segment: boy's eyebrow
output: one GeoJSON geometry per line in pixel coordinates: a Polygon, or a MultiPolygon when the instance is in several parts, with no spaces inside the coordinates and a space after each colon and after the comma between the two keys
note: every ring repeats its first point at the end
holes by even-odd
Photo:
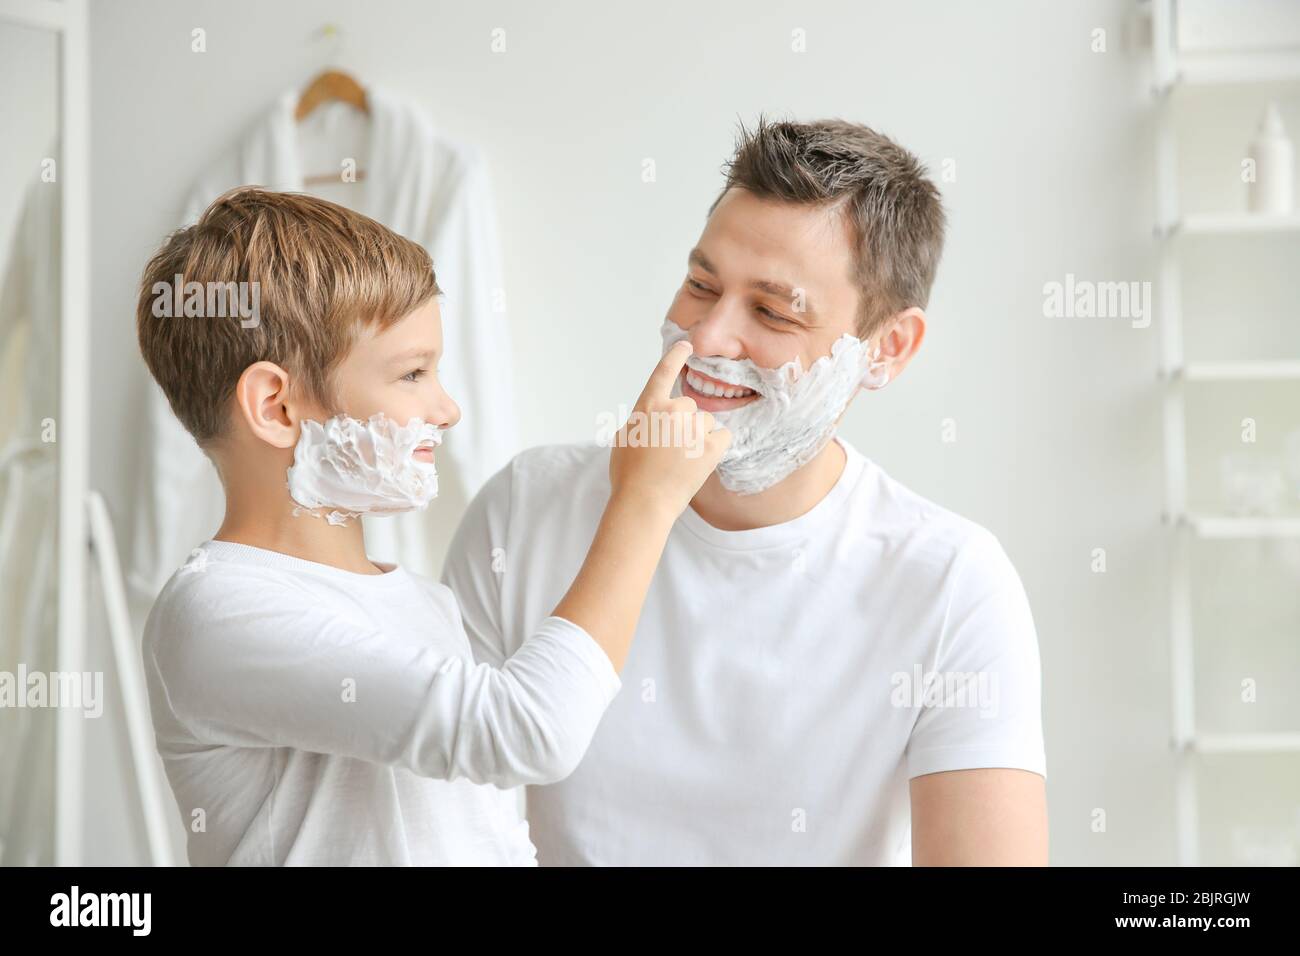
{"type": "Polygon", "coordinates": [[[427,362],[436,356],[436,350],[416,347],[394,356],[390,360],[390,364],[396,364],[403,363],[417,359],[423,362],[427,362]]]}

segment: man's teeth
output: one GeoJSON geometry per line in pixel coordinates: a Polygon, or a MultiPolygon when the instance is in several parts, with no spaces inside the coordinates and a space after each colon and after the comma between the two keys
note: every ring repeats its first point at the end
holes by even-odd
{"type": "Polygon", "coordinates": [[[705,379],[689,371],[686,375],[686,381],[692,388],[701,393],[710,396],[729,398],[745,397],[755,394],[751,389],[738,386],[723,386],[705,379]]]}

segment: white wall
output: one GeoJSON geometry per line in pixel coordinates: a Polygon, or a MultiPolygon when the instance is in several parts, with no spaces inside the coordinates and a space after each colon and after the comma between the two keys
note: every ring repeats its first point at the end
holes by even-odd
{"type": "MultiPolygon", "coordinates": [[[[363,80],[402,88],[422,100],[445,132],[480,145],[495,171],[523,444],[591,439],[598,413],[631,399],[658,351],[657,330],[714,192],[737,118],[843,116],[888,132],[935,166],[954,159],[957,180],[943,184],[952,225],[922,354],[901,380],[853,407],[843,430],[863,451],[918,491],[992,528],[1015,561],[1032,601],[1042,652],[1054,863],[1156,864],[1174,862],[1163,544],[1157,326],[1136,330],[1128,320],[1045,319],[1042,286],[1069,273],[1097,281],[1152,280],[1152,126],[1141,58],[1123,45],[1127,2],[698,3],[676,0],[626,7],[597,3],[286,3],[133,1],[92,5],[94,400],[94,476],[126,537],[137,470],[145,372],[135,349],[132,309],[135,286],[145,259],[175,221],[183,194],[208,155],[225,147],[281,90],[303,84],[326,61],[309,34],[328,20],[345,27],[344,65],[363,80]],[[206,29],[208,53],[190,53],[190,30],[206,29]],[[507,52],[490,53],[490,30],[505,28],[507,52]],[[1094,807],[1107,810],[1108,832],[1090,832],[1094,807]],[[1107,29],[1107,53],[1091,52],[1092,30],[1107,29]],[[807,32],[807,53],[791,53],[791,30],[807,32]],[[1107,549],[1107,574],[1089,568],[1097,547],[1107,549]],[[644,158],[655,159],[657,182],[641,182],[644,158]],[[956,422],[957,442],[941,441],[941,423],[956,422]]],[[[111,715],[91,730],[93,798],[87,808],[91,862],[142,860],[111,715]]],[[[1297,797],[1280,776],[1259,815],[1292,813],[1297,797]]]]}

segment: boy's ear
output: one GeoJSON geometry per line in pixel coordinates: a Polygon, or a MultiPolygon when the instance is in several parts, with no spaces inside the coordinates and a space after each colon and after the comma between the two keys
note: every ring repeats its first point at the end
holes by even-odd
{"type": "Polygon", "coordinates": [[[290,409],[289,374],[281,367],[268,361],[259,361],[246,368],[238,380],[234,394],[235,412],[255,437],[277,448],[289,448],[294,446],[298,437],[297,422],[290,409]]]}

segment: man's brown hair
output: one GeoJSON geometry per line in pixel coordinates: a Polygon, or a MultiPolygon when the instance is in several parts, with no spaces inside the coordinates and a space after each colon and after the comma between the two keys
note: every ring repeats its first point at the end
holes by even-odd
{"type": "Polygon", "coordinates": [[[865,339],[891,315],[913,306],[926,307],[942,250],[946,220],[939,193],[917,157],[887,137],[863,125],[837,120],[770,122],[761,117],[752,131],[741,125],[734,154],[724,168],[726,183],[709,214],[730,188],[740,186],[756,196],[796,203],[823,205],[847,217],[855,238],[855,276],[861,295],[861,309],[857,321],[857,334],[865,339]]]}
{"type": "Polygon", "coordinates": [[[143,358],[181,423],[203,448],[225,431],[229,401],[244,369],[258,361],[272,361],[288,370],[304,396],[333,410],[332,373],[368,324],[386,328],[439,294],[432,262],[425,249],[362,214],[309,195],[240,187],[217,198],[194,223],[171,234],[145,267],[137,305],[137,334],[143,358]],[[236,283],[257,283],[243,288],[256,290],[256,315],[250,320],[225,303],[223,289],[235,295],[236,283]],[[172,307],[185,299],[189,282],[208,306],[200,317],[172,307]]]}

